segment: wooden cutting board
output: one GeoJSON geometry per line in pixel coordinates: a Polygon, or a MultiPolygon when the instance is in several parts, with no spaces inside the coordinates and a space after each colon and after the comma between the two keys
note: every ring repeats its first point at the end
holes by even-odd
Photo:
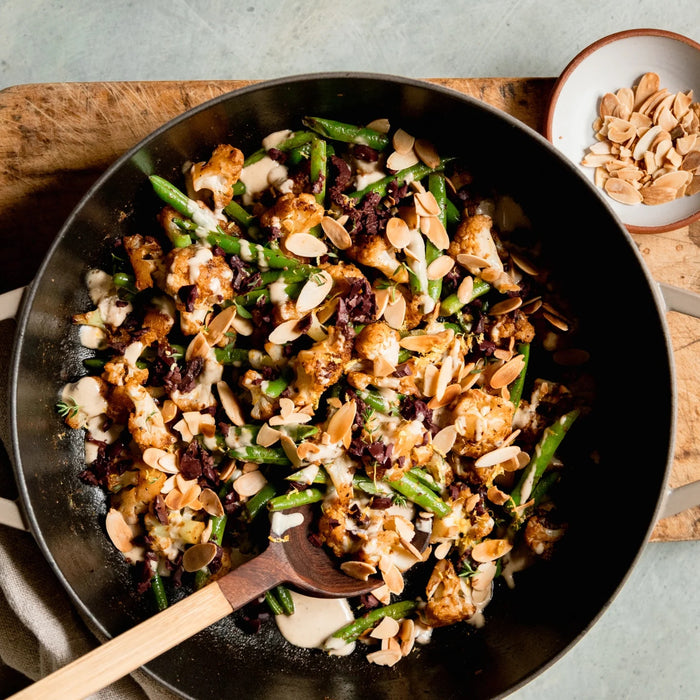
{"type": "MultiPolygon", "coordinates": [[[[19,85],[0,91],[0,233],[3,253],[0,257],[0,293],[29,283],[64,220],[88,188],[115,159],[164,122],[190,108],[233,89],[248,85],[251,81],[67,83],[19,85]]],[[[672,337],[678,384],[679,408],[674,465],[670,485],[675,487],[700,478],[700,382],[696,379],[700,361],[700,321],[671,312],[668,317],[672,337]]],[[[429,80],[484,101],[511,114],[541,132],[553,78],[480,79],[441,79],[429,80]]],[[[653,278],[700,293],[700,224],[668,233],[634,236],[653,278]]],[[[659,522],[652,535],[653,540],[677,540],[700,539],[700,507],[659,522]]]]}

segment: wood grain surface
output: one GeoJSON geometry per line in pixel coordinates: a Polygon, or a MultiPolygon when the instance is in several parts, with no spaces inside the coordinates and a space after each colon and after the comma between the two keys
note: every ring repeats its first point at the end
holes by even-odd
{"type": "MultiPolygon", "coordinates": [[[[0,293],[29,283],[62,223],[93,182],[119,156],[171,117],[221,94],[248,85],[251,81],[64,83],[19,85],[0,91],[0,234],[3,243],[0,258],[0,293]]],[[[700,478],[700,387],[697,377],[700,366],[700,320],[670,312],[668,319],[675,359],[679,401],[678,424],[671,487],[675,487],[700,478]]],[[[484,101],[511,114],[541,133],[547,102],[554,80],[549,78],[457,79],[436,78],[428,80],[484,101]]],[[[654,279],[700,293],[700,223],[679,230],[661,234],[633,236],[654,279]]],[[[651,540],[700,539],[700,507],[658,522],[651,540]]]]}

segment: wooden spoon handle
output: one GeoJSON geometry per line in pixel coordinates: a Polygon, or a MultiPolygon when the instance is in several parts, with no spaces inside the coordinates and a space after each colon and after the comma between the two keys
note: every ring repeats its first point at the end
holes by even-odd
{"type": "Polygon", "coordinates": [[[174,605],[152,617],[12,696],[12,699],[51,700],[57,698],[64,700],[83,698],[128,674],[169,649],[231,613],[233,609],[215,581],[174,605]]]}

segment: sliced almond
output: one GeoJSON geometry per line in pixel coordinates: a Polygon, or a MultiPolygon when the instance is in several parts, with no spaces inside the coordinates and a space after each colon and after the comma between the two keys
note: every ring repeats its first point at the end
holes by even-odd
{"type": "Polygon", "coordinates": [[[184,570],[188,572],[194,572],[198,571],[211,563],[216,556],[218,549],[216,544],[211,542],[196,544],[188,548],[183,554],[182,563],[184,570]]]}
{"type": "Polygon", "coordinates": [[[178,409],[177,405],[170,399],[166,399],[163,403],[161,409],[161,413],[164,423],[168,423],[172,421],[177,415],[178,409]]]}
{"type": "Polygon", "coordinates": [[[357,405],[355,401],[351,401],[342,405],[339,410],[335,412],[329,421],[327,431],[330,436],[332,443],[339,443],[343,441],[347,433],[351,431],[356,415],[357,409],[357,405]]]}
{"type": "Polygon", "coordinates": [[[628,182],[615,178],[610,178],[605,181],[604,188],[611,198],[618,202],[625,204],[637,204],[642,202],[642,195],[628,182]]]}
{"type": "Polygon", "coordinates": [[[133,533],[130,527],[126,522],[121,512],[113,508],[108,511],[106,518],[105,523],[107,533],[115,547],[121,552],[129,552],[133,547],[132,541],[133,537],[133,533]]]}
{"type": "Polygon", "coordinates": [[[451,339],[455,332],[450,329],[436,333],[426,333],[406,336],[400,339],[399,344],[402,348],[423,354],[431,352],[445,346],[451,339]]]}
{"type": "Polygon", "coordinates": [[[643,203],[651,206],[658,205],[670,202],[677,198],[678,190],[675,188],[661,186],[657,184],[653,184],[643,187],[640,191],[643,203]]]}
{"type": "Polygon", "coordinates": [[[310,258],[315,258],[328,254],[328,247],[322,240],[308,233],[296,233],[287,237],[284,242],[286,249],[290,252],[301,257],[310,258]]]}
{"type": "Polygon", "coordinates": [[[382,666],[392,666],[402,659],[402,655],[400,650],[390,649],[380,650],[367,654],[366,658],[371,663],[382,666]]]}
{"type": "Polygon", "coordinates": [[[330,292],[333,286],[333,280],[329,273],[324,270],[311,275],[302,288],[296,302],[296,309],[299,314],[304,314],[322,304],[330,292]]]}
{"type": "Polygon", "coordinates": [[[454,425],[449,425],[440,430],[432,439],[432,443],[433,449],[445,457],[451,450],[456,440],[457,432],[454,425]]]}
{"type": "Polygon", "coordinates": [[[149,447],[144,450],[142,454],[142,459],[144,463],[153,468],[157,468],[158,460],[163,456],[167,454],[165,450],[158,448],[153,447],[149,447]]]}
{"type": "Polygon", "coordinates": [[[218,495],[213,490],[206,488],[201,491],[199,496],[199,500],[204,510],[213,517],[222,517],[225,511],[218,495]]]}
{"type": "Polygon", "coordinates": [[[399,331],[403,326],[406,312],[406,301],[403,295],[399,293],[395,295],[395,299],[387,304],[384,313],[384,318],[389,326],[399,331]]]}
{"type": "Polygon", "coordinates": [[[435,397],[439,400],[441,400],[449,383],[451,382],[453,370],[452,356],[448,356],[443,362],[439,371],[435,391],[435,397]]]}
{"type": "Polygon", "coordinates": [[[390,557],[383,556],[379,563],[379,568],[383,579],[391,593],[397,595],[404,591],[404,580],[400,570],[398,568],[393,562],[390,557]]]}
{"type": "Polygon", "coordinates": [[[525,366],[524,356],[520,355],[514,357],[499,368],[491,375],[489,382],[490,386],[494,389],[499,389],[507,386],[513,382],[520,374],[525,366]]]}
{"type": "Polygon", "coordinates": [[[159,458],[154,468],[158,469],[158,470],[168,474],[175,474],[179,471],[177,454],[173,453],[167,452],[159,458]]]}
{"type": "Polygon", "coordinates": [[[414,194],[414,200],[417,214],[422,217],[437,217],[441,212],[440,206],[432,192],[428,191],[414,194]]]}
{"type": "Polygon", "coordinates": [[[377,309],[377,318],[382,318],[388,304],[392,297],[392,290],[388,288],[374,289],[375,301],[377,309]]]}
{"type": "Polygon", "coordinates": [[[298,452],[297,447],[293,440],[286,434],[282,433],[280,436],[280,443],[286,455],[294,467],[297,468],[301,465],[301,459],[298,452]]]}
{"type": "Polygon", "coordinates": [[[460,284],[457,290],[457,297],[460,303],[465,304],[469,303],[472,299],[473,295],[474,280],[470,275],[466,275],[460,284]]]}
{"type": "Polygon", "coordinates": [[[232,324],[236,311],[236,305],[231,305],[224,309],[218,314],[207,324],[206,339],[209,345],[213,346],[220,342],[232,324]]]}
{"type": "Polygon", "coordinates": [[[260,427],[256,437],[256,443],[263,447],[269,447],[276,443],[280,438],[281,434],[280,431],[273,429],[266,423],[260,427]]]}
{"type": "Polygon", "coordinates": [[[510,495],[502,491],[495,485],[488,488],[487,493],[487,498],[493,503],[497,505],[501,506],[505,504],[510,500],[510,495]]]}
{"type": "Polygon", "coordinates": [[[387,221],[386,230],[386,237],[395,249],[404,249],[411,241],[412,235],[407,223],[401,217],[392,217],[387,221]]]}
{"type": "Polygon", "coordinates": [[[382,618],[378,624],[371,630],[370,637],[377,639],[389,639],[395,637],[399,632],[400,626],[398,621],[391,617],[387,616],[382,618]]]}
{"type": "Polygon", "coordinates": [[[504,315],[509,313],[519,308],[522,304],[522,297],[510,297],[497,303],[490,307],[488,313],[493,316],[504,315]]]}
{"type": "Polygon", "coordinates": [[[210,351],[210,347],[203,332],[197,333],[189,344],[185,352],[185,358],[187,361],[200,357],[206,359],[209,355],[210,351]]]}
{"type": "Polygon", "coordinates": [[[416,139],[414,146],[415,151],[421,161],[431,168],[437,168],[440,164],[440,158],[433,144],[425,139],[416,139]]]}
{"type": "Polygon", "coordinates": [[[634,103],[633,107],[636,109],[640,107],[648,98],[659,90],[660,78],[658,74],[652,72],[648,72],[643,75],[640,80],[634,91],[634,103]]]}
{"type": "Polygon", "coordinates": [[[321,226],[325,234],[335,247],[341,250],[346,250],[352,246],[352,240],[346,229],[335,219],[328,216],[324,216],[321,222],[321,226]]]}
{"type": "Polygon", "coordinates": [[[445,250],[449,247],[450,241],[446,229],[439,217],[421,217],[421,230],[431,242],[439,250],[445,250]]]}
{"type": "Polygon", "coordinates": [[[453,268],[455,264],[455,260],[450,256],[446,255],[441,255],[430,263],[427,268],[427,276],[429,280],[439,280],[445,277],[453,268]]]}
{"type": "Polygon", "coordinates": [[[469,254],[458,254],[456,258],[457,262],[469,270],[471,274],[477,275],[481,270],[489,267],[490,265],[489,261],[481,257],[469,254]]]}
{"type": "Polygon", "coordinates": [[[448,405],[462,393],[462,387],[459,383],[448,385],[441,397],[438,400],[437,396],[433,396],[428,403],[428,408],[433,409],[448,405]]]}
{"type": "Polygon", "coordinates": [[[404,154],[410,153],[414,146],[415,138],[404,130],[400,128],[394,134],[392,141],[393,148],[399,153],[404,154]]]}
{"type": "Polygon", "coordinates": [[[413,649],[415,638],[415,624],[413,620],[408,617],[401,622],[399,634],[400,646],[402,656],[407,656],[413,649]]]}
{"type": "Polygon", "coordinates": [[[302,336],[302,334],[298,329],[299,319],[291,319],[281,323],[269,334],[269,342],[279,345],[284,345],[285,343],[292,342],[302,336]]]}
{"type": "Polygon", "coordinates": [[[226,381],[220,380],[216,384],[220,401],[223,408],[227,416],[235,426],[242,426],[246,423],[241,406],[236,396],[226,381]]]}
{"type": "Polygon", "coordinates": [[[388,169],[395,172],[411,167],[419,162],[419,160],[415,153],[412,150],[406,153],[401,153],[397,151],[392,152],[387,159],[386,164],[388,169]]]}
{"type": "Polygon", "coordinates": [[[475,562],[483,563],[493,561],[503,556],[512,549],[512,545],[508,540],[502,539],[489,539],[477,544],[472,550],[471,555],[475,562]]]}
{"type": "Polygon", "coordinates": [[[248,472],[243,474],[233,481],[233,488],[241,497],[251,497],[258,493],[267,483],[265,476],[259,470],[248,472]]]}
{"type": "Polygon", "coordinates": [[[340,567],[343,572],[355,579],[364,581],[368,581],[369,577],[377,573],[376,567],[368,563],[361,561],[352,560],[341,563],[340,567]]]}
{"type": "Polygon", "coordinates": [[[388,134],[390,130],[390,121],[386,118],[378,118],[365,125],[367,129],[371,129],[380,133],[384,134],[388,134]]]}
{"type": "Polygon", "coordinates": [[[504,447],[500,447],[490,451],[478,458],[474,463],[476,467],[481,468],[492,467],[516,456],[521,451],[518,445],[509,445],[504,447]]]}

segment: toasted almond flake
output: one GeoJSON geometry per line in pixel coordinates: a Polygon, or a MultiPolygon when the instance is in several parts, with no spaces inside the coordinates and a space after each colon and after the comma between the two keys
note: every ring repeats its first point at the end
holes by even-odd
{"type": "Polygon", "coordinates": [[[612,156],[609,154],[604,154],[586,153],[582,159],[580,164],[586,167],[592,167],[596,168],[602,166],[606,166],[611,160],[612,156]]]}
{"type": "Polygon", "coordinates": [[[367,654],[366,659],[371,663],[382,666],[393,666],[403,657],[400,650],[385,649],[387,650],[380,650],[367,654]]]}
{"type": "Polygon", "coordinates": [[[299,319],[290,319],[279,324],[269,335],[269,341],[275,344],[282,345],[286,343],[291,342],[299,338],[302,334],[298,329],[299,319]]]}
{"type": "Polygon", "coordinates": [[[178,473],[178,459],[175,453],[167,452],[159,458],[153,467],[167,474],[174,474],[178,473]]]}
{"type": "Polygon", "coordinates": [[[397,532],[402,540],[411,542],[415,534],[415,529],[413,523],[401,515],[393,515],[385,519],[384,525],[385,529],[397,532]]]}
{"type": "Polygon", "coordinates": [[[260,466],[256,463],[252,462],[245,462],[242,466],[241,470],[243,474],[258,470],[260,466]]]}
{"type": "Polygon", "coordinates": [[[233,481],[233,488],[241,497],[251,497],[258,493],[267,483],[267,480],[260,470],[255,470],[243,474],[233,481]]]}
{"type": "Polygon", "coordinates": [[[554,314],[544,311],[543,315],[553,326],[563,331],[568,331],[569,327],[565,320],[558,316],[554,314]]]}
{"type": "Polygon", "coordinates": [[[296,309],[298,313],[303,315],[323,303],[333,287],[333,280],[329,273],[323,270],[313,274],[305,283],[300,292],[296,302],[296,309]]]}
{"type": "Polygon", "coordinates": [[[349,234],[342,224],[337,220],[328,216],[324,216],[321,222],[321,226],[325,234],[334,246],[340,250],[346,250],[352,246],[352,240],[349,234]]]}
{"type": "Polygon", "coordinates": [[[543,303],[541,297],[535,297],[523,303],[523,304],[520,308],[521,312],[530,315],[534,313],[541,308],[543,303]]]}
{"type": "Polygon", "coordinates": [[[301,460],[295,442],[287,435],[283,433],[280,436],[280,443],[286,455],[294,467],[298,468],[301,464],[301,460]]]}
{"type": "Polygon", "coordinates": [[[376,567],[368,563],[361,561],[350,560],[342,563],[340,566],[341,570],[349,576],[358,580],[368,581],[369,577],[377,573],[376,567]]]}
{"type": "Polygon", "coordinates": [[[197,333],[189,344],[185,352],[185,359],[189,361],[198,357],[206,359],[210,352],[210,347],[204,334],[201,331],[197,333]]]}
{"type": "Polygon", "coordinates": [[[519,308],[522,304],[522,297],[509,297],[493,305],[488,312],[491,316],[503,315],[507,314],[519,308]]]}
{"type": "Polygon", "coordinates": [[[280,438],[281,432],[272,428],[266,423],[260,427],[256,437],[256,443],[263,447],[269,447],[276,443],[280,438]]]}
{"type": "Polygon", "coordinates": [[[371,630],[370,637],[377,639],[389,639],[394,637],[399,633],[400,627],[399,622],[391,617],[387,616],[382,618],[378,624],[371,630]]]}
{"type": "Polygon", "coordinates": [[[641,190],[643,204],[652,206],[671,202],[677,198],[678,188],[666,187],[655,184],[644,186],[641,190]]]}
{"type": "Polygon", "coordinates": [[[337,411],[333,415],[329,421],[327,431],[333,443],[337,443],[342,442],[347,433],[351,431],[357,412],[357,405],[355,401],[351,401],[346,403],[337,411]]]}
{"type": "Polygon", "coordinates": [[[417,156],[412,150],[406,153],[401,153],[397,151],[392,152],[387,159],[386,164],[387,168],[393,171],[399,171],[411,167],[419,162],[419,160],[417,156]]]}
{"type": "Polygon", "coordinates": [[[237,398],[226,381],[220,380],[216,384],[220,401],[223,408],[227,416],[235,426],[245,426],[245,418],[237,398]]]}
{"type": "Polygon", "coordinates": [[[690,94],[679,92],[675,96],[672,107],[672,112],[677,119],[681,119],[688,111],[692,102],[692,98],[690,94]]]}
{"type": "Polygon", "coordinates": [[[481,270],[490,266],[489,261],[481,257],[469,254],[458,254],[456,258],[457,262],[469,270],[471,274],[478,274],[481,270]]]}
{"type": "Polygon", "coordinates": [[[232,305],[225,308],[210,321],[207,323],[206,340],[210,346],[216,345],[224,336],[229,329],[236,313],[236,306],[232,305]]]}
{"type": "Polygon", "coordinates": [[[194,483],[187,490],[182,492],[182,497],[180,503],[180,508],[190,507],[191,509],[196,510],[200,509],[201,505],[198,500],[202,489],[198,484],[194,483]]]}
{"type": "Polygon", "coordinates": [[[448,405],[462,393],[462,386],[458,383],[455,384],[451,384],[447,386],[441,398],[439,399],[435,396],[432,397],[428,403],[428,408],[433,409],[448,405]]]}
{"type": "Polygon", "coordinates": [[[640,79],[638,84],[634,89],[634,103],[633,108],[636,109],[640,107],[648,98],[659,90],[660,80],[659,75],[653,72],[646,72],[640,79]]]}
{"type": "Polygon", "coordinates": [[[457,290],[457,297],[460,303],[467,304],[472,299],[474,282],[473,278],[467,274],[460,284],[457,290]]]}
{"type": "Polygon", "coordinates": [[[686,155],[683,159],[681,165],[682,169],[688,171],[693,171],[697,170],[700,166],[700,151],[694,150],[686,155]]]}
{"type": "Polygon", "coordinates": [[[438,349],[451,341],[454,333],[451,328],[446,330],[435,333],[427,333],[405,336],[399,340],[400,347],[415,352],[424,354],[438,349]]]}
{"type": "Polygon", "coordinates": [[[453,368],[452,357],[448,356],[443,362],[439,371],[435,391],[435,397],[440,401],[443,397],[446,389],[452,378],[453,368]]]}
{"type": "Polygon", "coordinates": [[[524,356],[520,355],[514,357],[499,368],[491,375],[489,383],[493,389],[499,389],[507,386],[513,382],[520,374],[525,366],[524,356]]]}
{"type": "Polygon", "coordinates": [[[222,469],[220,470],[219,475],[221,482],[227,482],[231,478],[233,474],[236,469],[236,461],[232,459],[227,461],[222,469]]]}
{"type": "Polygon", "coordinates": [[[445,250],[449,247],[450,241],[446,229],[439,217],[421,217],[421,230],[431,242],[439,250],[445,250]]]}
{"type": "Polygon", "coordinates": [[[386,118],[379,118],[372,121],[365,126],[368,128],[383,134],[388,134],[390,130],[390,121],[386,118]]]}
{"type": "Polygon", "coordinates": [[[395,249],[404,249],[411,241],[412,235],[408,225],[402,218],[394,216],[387,221],[386,230],[386,237],[395,249]]]}
{"type": "Polygon", "coordinates": [[[447,455],[453,447],[457,436],[457,431],[454,425],[449,425],[443,428],[433,437],[432,442],[433,449],[443,456],[447,455]]]}
{"type": "Polygon", "coordinates": [[[599,107],[599,116],[603,119],[614,114],[615,110],[619,107],[620,101],[617,95],[608,91],[602,96],[599,107]]]}
{"type": "Polygon", "coordinates": [[[484,468],[494,466],[514,457],[520,452],[519,446],[513,445],[509,445],[504,447],[500,447],[490,451],[478,458],[474,463],[475,466],[479,468],[484,468]]]}
{"type": "Polygon", "coordinates": [[[374,291],[376,307],[377,307],[377,318],[381,318],[383,315],[388,305],[392,295],[392,290],[388,288],[383,288],[372,290],[374,291]]]}
{"type": "Polygon", "coordinates": [[[173,488],[166,496],[164,500],[165,504],[170,510],[174,510],[176,511],[182,509],[183,496],[182,492],[177,488],[173,488]]]}
{"type": "Polygon", "coordinates": [[[475,562],[483,563],[495,560],[503,556],[512,549],[512,545],[508,540],[502,539],[489,539],[477,544],[472,550],[471,555],[475,562]]]}
{"type": "Polygon", "coordinates": [[[419,138],[415,140],[414,149],[415,151],[421,161],[431,168],[437,168],[440,164],[440,158],[433,144],[427,140],[419,138]]]}
{"type": "Polygon", "coordinates": [[[439,368],[432,364],[425,366],[423,380],[423,394],[428,397],[431,397],[435,395],[437,381],[439,372],[439,368]]]}
{"type": "Polygon", "coordinates": [[[163,403],[161,409],[161,413],[164,423],[168,423],[172,421],[177,415],[178,409],[177,405],[170,399],[166,399],[163,403]]]}
{"type": "Polygon", "coordinates": [[[413,649],[415,638],[415,624],[413,620],[409,618],[405,618],[400,624],[399,637],[402,656],[407,656],[413,649]]]}
{"type": "Polygon", "coordinates": [[[512,350],[500,348],[493,351],[493,356],[498,359],[506,362],[512,358],[513,356],[512,350]]]}
{"type": "Polygon", "coordinates": [[[118,509],[110,508],[106,516],[105,523],[107,533],[115,547],[121,552],[129,552],[133,547],[132,541],[133,537],[132,530],[125,520],[122,513],[118,509]]]}
{"type": "Polygon", "coordinates": [[[243,336],[248,337],[252,335],[253,331],[253,325],[251,320],[242,317],[238,315],[235,315],[232,321],[231,327],[234,329],[237,334],[243,336]]]}
{"type": "Polygon", "coordinates": [[[422,217],[437,217],[441,212],[440,207],[435,197],[431,191],[415,193],[414,196],[414,201],[417,214],[422,217]]]}
{"type": "Polygon", "coordinates": [[[400,330],[402,327],[404,322],[406,311],[406,301],[402,293],[398,293],[393,301],[390,301],[387,305],[384,312],[384,318],[390,327],[396,330],[400,330]]]}
{"type": "Polygon", "coordinates": [[[441,560],[445,558],[449,552],[452,546],[452,541],[443,541],[435,548],[434,555],[437,560],[441,560]]]}
{"type": "Polygon", "coordinates": [[[144,463],[153,468],[157,468],[158,463],[159,459],[167,454],[165,450],[158,448],[153,447],[149,447],[144,450],[142,454],[142,459],[144,463]]]}
{"type": "Polygon", "coordinates": [[[373,368],[372,372],[375,377],[383,378],[389,376],[395,372],[396,367],[384,357],[380,356],[373,361],[373,368]]]}
{"type": "Polygon", "coordinates": [[[391,599],[391,594],[386,584],[382,584],[373,590],[372,593],[377,600],[386,605],[390,603],[391,599]]]}
{"type": "Polygon", "coordinates": [[[618,202],[625,204],[636,204],[642,202],[642,195],[628,182],[615,178],[610,178],[605,181],[604,188],[611,198],[618,202]]]}
{"type": "Polygon", "coordinates": [[[222,517],[224,514],[224,508],[218,495],[213,490],[206,488],[201,491],[199,496],[199,500],[204,510],[210,515],[214,517],[222,517]]]}
{"type": "Polygon", "coordinates": [[[200,543],[206,543],[210,540],[214,522],[213,518],[210,518],[200,536],[200,543]]]}
{"type": "Polygon", "coordinates": [[[387,555],[381,557],[379,564],[379,569],[382,575],[384,581],[392,594],[398,595],[404,590],[404,580],[400,570],[387,555]]]}
{"type": "Polygon", "coordinates": [[[319,446],[315,444],[310,442],[304,441],[297,448],[297,455],[301,461],[307,461],[312,459],[314,455],[318,453],[320,450],[319,446]]]}
{"type": "Polygon", "coordinates": [[[455,262],[453,258],[447,255],[441,255],[427,266],[427,276],[429,280],[438,280],[444,277],[453,269],[455,262]]]}
{"type": "Polygon", "coordinates": [[[510,497],[508,494],[502,491],[496,486],[491,486],[487,491],[487,498],[493,503],[497,505],[503,505],[509,501],[510,497]]]}
{"type": "Polygon", "coordinates": [[[398,153],[405,154],[411,152],[415,142],[415,138],[400,127],[395,133],[392,140],[393,147],[398,153]]]}
{"type": "Polygon", "coordinates": [[[492,561],[479,564],[477,571],[471,578],[471,584],[473,589],[477,591],[482,591],[489,590],[497,572],[497,565],[492,561]]]}
{"type": "Polygon", "coordinates": [[[301,257],[314,258],[322,256],[328,253],[328,247],[322,240],[308,233],[295,233],[285,238],[284,245],[288,251],[301,257]]]}
{"type": "Polygon", "coordinates": [[[188,548],[183,554],[182,563],[184,570],[188,572],[196,572],[203,568],[212,562],[218,551],[216,543],[209,542],[196,544],[188,548]]]}

